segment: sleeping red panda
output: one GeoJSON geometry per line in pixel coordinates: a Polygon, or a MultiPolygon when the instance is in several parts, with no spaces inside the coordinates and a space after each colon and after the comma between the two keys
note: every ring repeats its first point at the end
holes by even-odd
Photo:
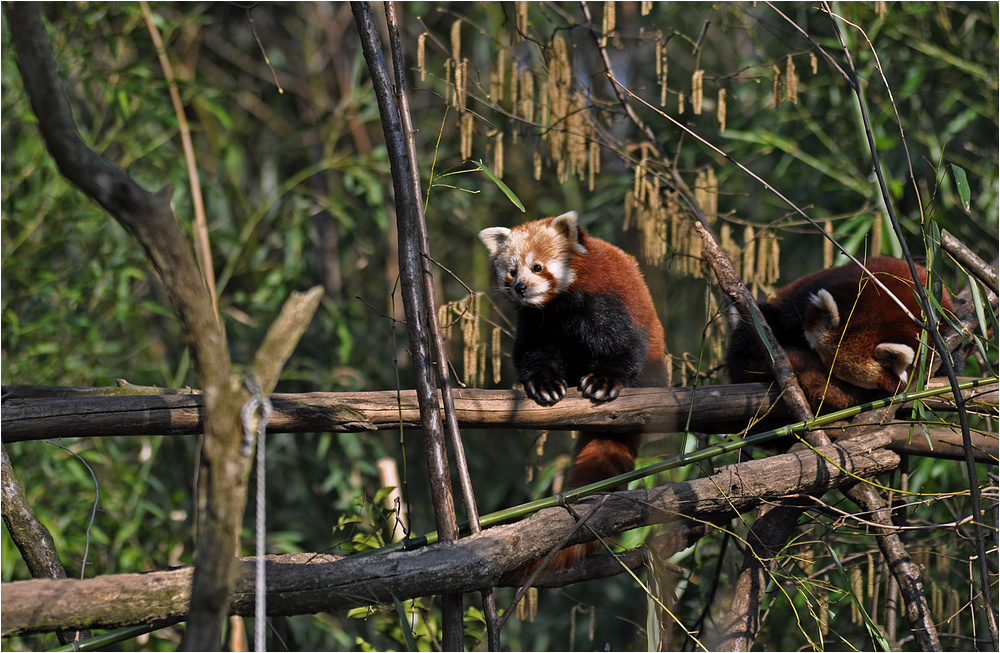
{"type": "MultiPolygon", "coordinates": [[[[517,325],[513,353],[514,364],[527,395],[541,405],[553,405],[564,397],[570,385],[577,385],[582,395],[598,403],[616,399],[623,387],[666,386],[664,331],[635,258],[615,246],[589,235],[578,223],[576,212],[569,213],[522,224],[513,228],[495,227],[482,230],[478,236],[487,248],[498,288],[517,308],[517,325]]],[[[577,440],[565,486],[571,489],[633,470],[641,434],[582,433],[577,440]]],[[[550,569],[566,568],[596,548],[597,542],[565,549],[548,563],[550,569]]],[[[527,566],[517,578],[523,578],[533,567],[527,566]]]]}
{"type": "MultiPolygon", "coordinates": [[[[901,392],[908,384],[920,345],[921,330],[885,292],[853,263],[839,267],[821,270],[806,276],[780,290],[773,299],[758,305],[779,343],[785,348],[804,394],[815,411],[822,402],[825,409],[838,410],[901,392]]],[[[752,325],[741,321],[735,325],[726,354],[726,365],[732,383],[772,381],[768,358],[757,342],[752,325]]],[[[913,315],[919,318],[921,313],[909,267],[905,261],[892,258],[874,258],[865,265],[913,315]]],[[[918,283],[926,284],[926,269],[917,265],[918,283]]],[[[953,310],[950,297],[945,293],[941,305],[947,312],[953,310]]]]}

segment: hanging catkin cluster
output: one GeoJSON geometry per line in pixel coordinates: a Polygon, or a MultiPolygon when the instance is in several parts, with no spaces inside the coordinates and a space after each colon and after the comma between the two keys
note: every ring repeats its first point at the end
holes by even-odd
{"type": "Polygon", "coordinates": [[[659,106],[665,107],[668,87],[667,80],[668,68],[667,43],[661,30],[657,30],[655,44],[655,50],[656,72],[657,82],[660,88],[660,99],[659,106]]]}
{"type": "Polygon", "coordinates": [[[744,225],[743,242],[745,246],[741,247],[733,241],[729,224],[724,224],[720,231],[720,246],[733,261],[743,280],[755,295],[769,295],[773,293],[775,284],[780,276],[780,246],[775,232],[770,229],[762,229],[758,234],[752,225],[744,225]]]}
{"type": "Polygon", "coordinates": [[[466,104],[469,63],[468,58],[461,58],[461,20],[455,20],[452,25],[451,32],[451,42],[452,50],[450,59],[446,61],[446,78],[453,75],[452,90],[452,105],[458,109],[460,124],[460,151],[463,159],[469,159],[472,155],[472,142],[474,122],[474,116],[467,108],[466,104]]]}
{"type": "Polygon", "coordinates": [[[588,180],[591,190],[599,165],[598,149],[590,145],[594,139],[594,129],[587,121],[587,102],[583,93],[573,85],[573,72],[570,54],[565,40],[559,33],[552,38],[549,61],[549,74],[540,93],[543,105],[540,123],[555,126],[545,133],[548,159],[555,164],[559,182],[565,182],[571,173],[588,180]]]}
{"type": "MultiPolygon", "coordinates": [[[[438,318],[443,330],[444,338],[450,339],[452,325],[458,323],[462,336],[462,349],[463,371],[465,383],[481,388],[484,384],[486,367],[486,344],[481,341],[480,326],[483,322],[480,318],[480,308],[481,293],[473,293],[466,298],[441,305],[438,310],[438,318]]],[[[493,341],[495,351],[493,357],[494,377],[498,382],[499,372],[499,345],[495,333],[493,341]]]]}
{"type": "MultiPolygon", "coordinates": [[[[786,58],[784,76],[780,67],[775,64],[771,66],[774,77],[772,87],[772,103],[776,108],[783,99],[794,104],[798,104],[799,84],[799,79],[792,55],[788,54],[786,58]]],[[[809,59],[814,75],[816,70],[815,54],[809,59]]]]}
{"type": "Polygon", "coordinates": [[[632,191],[626,195],[624,202],[625,208],[625,230],[630,229],[634,223],[642,235],[642,259],[650,265],[658,265],[665,260],[669,249],[669,235],[668,226],[678,224],[682,219],[681,211],[675,192],[661,188],[660,178],[653,168],[657,161],[653,146],[647,142],[638,146],[638,158],[632,191]]]}

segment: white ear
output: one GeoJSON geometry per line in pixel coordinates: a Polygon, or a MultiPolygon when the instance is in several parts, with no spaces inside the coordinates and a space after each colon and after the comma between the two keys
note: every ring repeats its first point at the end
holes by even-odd
{"type": "Polygon", "coordinates": [[[886,368],[894,372],[904,384],[908,381],[908,369],[913,364],[915,356],[914,349],[907,345],[898,343],[881,343],[875,347],[875,355],[877,362],[886,368]]]}
{"type": "Polygon", "coordinates": [[[840,322],[838,306],[832,296],[826,289],[822,289],[811,295],[805,316],[805,336],[811,347],[816,350],[820,338],[829,331],[838,327],[840,322]]]}
{"type": "Polygon", "coordinates": [[[578,214],[574,211],[570,211],[553,218],[549,226],[557,231],[556,232],[576,249],[579,253],[585,253],[586,250],[579,241],[578,222],[578,214]]]}
{"type": "Polygon", "coordinates": [[[503,227],[493,227],[482,230],[478,235],[479,239],[483,242],[489,252],[491,258],[496,256],[498,252],[504,248],[507,242],[510,233],[510,229],[503,227]]]}

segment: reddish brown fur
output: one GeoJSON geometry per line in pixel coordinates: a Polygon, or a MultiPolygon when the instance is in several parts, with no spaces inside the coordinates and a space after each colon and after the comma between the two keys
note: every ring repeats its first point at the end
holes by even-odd
{"type": "MultiPolygon", "coordinates": [[[[512,227],[505,243],[516,242],[516,247],[499,249],[489,238],[480,237],[490,250],[500,286],[521,310],[542,310],[563,293],[578,293],[590,296],[612,296],[621,302],[621,321],[628,321],[645,335],[646,355],[645,362],[638,360],[640,383],[666,384],[664,332],[636,259],[616,247],[592,236],[577,226],[574,214],[571,221],[562,220],[552,227],[553,217],[512,227]],[[528,291],[523,297],[512,296],[510,289],[516,278],[510,274],[511,264],[505,258],[515,251],[520,273],[515,277],[534,289],[538,286],[524,270],[533,262],[542,262],[541,270],[531,272],[537,279],[544,279],[551,286],[542,299],[528,291]],[[549,272],[551,262],[568,268],[573,277],[563,288],[557,288],[561,276],[549,272]],[[561,231],[571,224],[569,232],[561,231]],[[581,253],[576,242],[585,250],[581,253]]],[[[577,439],[565,485],[567,491],[633,470],[642,433],[619,434],[583,433],[577,439]]],[[[570,567],[599,547],[598,541],[565,548],[555,555],[545,567],[552,570],[570,567]]],[[[525,565],[506,575],[501,581],[508,583],[523,583],[540,563],[534,562],[525,565]]],[[[591,335],[596,339],[613,338],[617,336],[598,332],[591,335]]]]}
{"type": "Polygon", "coordinates": [[[578,276],[566,290],[582,290],[586,292],[610,292],[622,299],[626,309],[633,321],[647,331],[648,361],[663,361],[665,356],[665,334],[649,292],[635,258],[618,248],[602,240],[590,236],[586,231],[581,229],[580,243],[587,249],[587,255],[576,255],[571,266],[578,276]]]}
{"type": "MultiPolygon", "coordinates": [[[[781,289],[773,300],[761,305],[778,340],[784,347],[797,374],[799,383],[814,409],[821,403],[828,409],[837,410],[902,391],[904,385],[899,376],[878,362],[876,346],[909,347],[916,355],[920,347],[920,327],[877,285],[855,265],[851,264],[810,274],[781,289]],[[830,329],[824,322],[825,311],[818,307],[815,298],[824,290],[835,300],[840,324],[830,329]],[[813,343],[806,340],[807,332],[813,333],[813,343]]],[[[770,370],[766,356],[761,354],[746,325],[740,325],[732,338],[726,360],[733,382],[770,380],[770,370]]],[[[867,269],[918,319],[921,311],[908,265],[905,261],[891,258],[876,258],[866,262],[867,269]]],[[[925,285],[927,274],[925,268],[917,266],[918,282],[925,285]]],[[[945,293],[941,303],[946,312],[952,310],[951,298],[945,293]]]]}

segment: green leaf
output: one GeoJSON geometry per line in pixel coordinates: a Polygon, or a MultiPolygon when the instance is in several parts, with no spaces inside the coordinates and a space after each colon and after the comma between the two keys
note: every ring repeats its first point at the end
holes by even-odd
{"type": "Polygon", "coordinates": [[[751,310],[749,312],[756,331],[759,336],[761,342],[766,349],[770,360],[772,363],[774,360],[774,353],[765,334],[764,328],[760,321],[759,321],[757,312],[751,310]]]}
{"type": "Polygon", "coordinates": [[[971,193],[966,173],[963,168],[950,164],[963,209],[966,213],[970,213],[971,207],[971,193]]]}
{"type": "Polygon", "coordinates": [[[480,161],[473,161],[473,163],[493,181],[498,187],[512,202],[521,212],[526,212],[523,204],[510,188],[505,184],[488,168],[480,161]]]}
{"type": "Polygon", "coordinates": [[[849,577],[843,567],[839,557],[834,549],[829,542],[825,542],[831,556],[834,561],[837,568],[844,578],[843,589],[846,590],[862,617],[874,644],[881,650],[886,651],[892,650],[882,631],[872,619],[866,610],[861,599],[854,591],[849,577]]]}
{"type": "Polygon", "coordinates": [[[409,651],[417,651],[418,649],[414,639],[412,629],[409,621],[407,618],[406,611],[403,605],[398,598],[393,597],[393,601],[396,608],[399,619],[409,651]]]}

